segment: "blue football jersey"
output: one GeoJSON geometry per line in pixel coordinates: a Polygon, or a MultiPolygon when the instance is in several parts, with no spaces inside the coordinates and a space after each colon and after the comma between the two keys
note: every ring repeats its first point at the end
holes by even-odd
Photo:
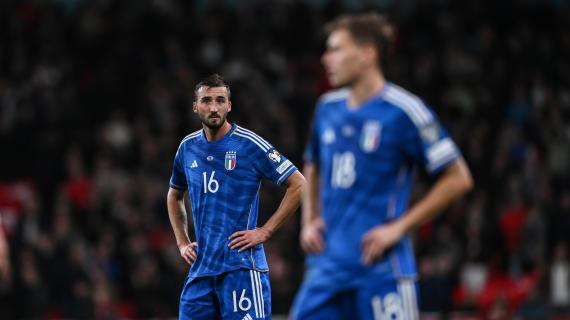
{"type": "Polygon", "coordinates": [[[190,278],[201,276],[215,275],[243,268],[264,271],[268,268],[262,244],[240,253],[236,250],[228,247],[230,235],[237,231],[256,228],[258,215],[258,193],[263,179],[269,179],[280,186],[297,168],[264,139],[250,131],[233,124],[229,132],[222,139],[208,142],[202,129],[183,138],[175,157],[169,187],[182,190],[188,190],[190,199],[197,243],[197,259],[192,266],[189,274],[190,278]]]}
{"type": "Polygon", "coordinates": [[[308,263],[311,270],[308,275],[317,275],[339,285],[349,285],[355,281],[365,281],[366,276],[371,273],[395,278],[416,277],[416,267],[412,245],[409,235],[403,238],[376,263],[370,267],[365,267],[361,261],[361,237],[372,227],[386,223],[401,216],[406,211],[414,177],[414,169],[418,163],[432,174],[436,174],[461,156],[457,147],[439,123],[433,112],[420,99],[394,84],[386,83],[382,91],[356,109],[351,109],[347,106],[348,90],[342,89],[329,92],[322,96],[317,105],[309,140],[304,156],[305,160],[318,166],[320,174],[320,210],[326,224],[324,235],[327,246],[323,253],[309,258],[308,263]]]}

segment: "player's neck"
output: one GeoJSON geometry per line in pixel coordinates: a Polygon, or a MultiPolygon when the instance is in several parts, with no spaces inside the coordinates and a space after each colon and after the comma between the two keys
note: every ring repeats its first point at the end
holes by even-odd
{"type": "Polygon", "coordinates": [[[381,73],[377,72],[368,72],[368,74],[364,75],[353,84],[350,88],[350,92],[348,102],[348,106],[352,109],[357,109],[365,102],[369,100],[381,91],[384,87],[386,81],[381,73]]]}
{"type": "Polygon", "coordinates": [[[231,125],[228,121],[225,121],[223,125],[216,129],[214,129],[210,128],[203,124],[203,128],[205,133],[206,139],[210,142],[218,140],[224,137],[230,130],[232,126],[231,125]]]}

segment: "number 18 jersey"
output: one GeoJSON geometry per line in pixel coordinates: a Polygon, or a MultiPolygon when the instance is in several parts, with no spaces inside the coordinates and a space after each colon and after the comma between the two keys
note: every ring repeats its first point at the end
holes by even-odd
{"type": "Polygon", "coordinates": [[[209,143],[202,130],[194,132],[183,139],[175,156],[172,175],[170,181],[170,187],[181,190],[188,190],[191,204],[196,238],[198,245],[197,252],[198,256],[190,270],[189,277],[209,276],[244,268],[266,272],[268,268],[262,244],[240,253],[236,250],[228,247],[230,235],[237,231],[256,228],[258,215],[258,193],[263,178],[280,185],[297,169],[293,164],[262,138],[250,131],[233,124],[228,133],[221,139],[209,143]]]}
{"type": "Polygon", "coordinates": [[[320,99],[316,109],[308,145],[305,152],[305,161],[315,163],[320,173],[320,211],[326,225],[324,232],[326,247],[323,253],[308,258],[308,263],[313,272],[308,274],[319,274],[336,286],[348,286],[356,281],[364,281],[370,273],[380,274],[395,278],[416,277],[416,267],[410,238],[406,235],[372,267],[365,267],[361,261],[361,237],[372,227],[386,223],[401,216],[406,211],[416,164],[423,165],[430,174],[437,174],[461,155],[444,129],[440,126],[433,112],[418,98],[396,85],[387,82],[381,92],[358,108],[353,110],[347,106],[348,90],[342,89],[329,92],[320,99]]]}

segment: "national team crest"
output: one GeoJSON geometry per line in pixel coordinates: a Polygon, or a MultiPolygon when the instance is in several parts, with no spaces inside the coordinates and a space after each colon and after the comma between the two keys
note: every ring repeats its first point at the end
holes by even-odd
{"type": "Polygon", "coordinates": [[[237,159],[235,151],[227,151],[225,157],[225,169],[230,171],[234,169],[235,168],[237,159]]]}
{"type": "Polygon", "coordinates": [[[375,121],[369,120],[364,123],[362,130],[360,139],[360,143],[361,149],[365,152],[371,152],[375,151],[378,147],[380,143],[381,131],[381,125],[379,121],[375,121]]]}

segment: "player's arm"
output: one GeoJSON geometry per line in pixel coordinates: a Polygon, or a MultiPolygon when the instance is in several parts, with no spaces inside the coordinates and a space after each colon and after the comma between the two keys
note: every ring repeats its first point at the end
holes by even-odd
{"type": "Polygon", "coordinates": [[[228,246],[232,249],[238,249],[239,252],[253,247],[268,240],[276,230],[280,228],[285,221],[292,216],[299,206],[306,182],[304,177],[300,172],[296,171],[290,175],[284,183],[286,188],[286,192],[278,208],[268,221],[261,227],[251,230],[238,231],[232,234],[229,238],[231,241],[228,246]]]}
{"type": "Polygon", "coordinates": [[[170,188],[167,195],[167,206],[169,218],[177,243],[181,255],[187,263],[191,265],[195,261],[197,257],[195,249],[197,246],[197,242],[191,242],[188,233],[187,213],[184,204],[184,198],[186,191],[170,188]]]}
{"type": "Polygon", "coordinates": [[[10,278],[10,261],[9,246],[8,241],[4,232],[0,229],[0,283],[5,282],[9,282],[10,278]]]}
{"type": "Polygon", "coordinates": [[[406,233],[432,219],[453,201],[457,199],[470,190],[473,186],[473,180],[470,171],[461,157],[446,168],[428,192],[426,196],[409,209],[408,212],[398,219],[388,224],[379,226],[372,229],[364,235],[362,242],[362,259],[365,264],[370,264],[375,260],[381,257],[384,251],[389,248],[402,238],[406,233]]]}
{"type": "Polygon", "coordinates": [[[301,246],[306,253],[315,254],[320,252],[324,249],[325,245],[322,235],[322,230],[324,229],[325,225],[320,213],[319,202],[319,185],[320,175],[318,166],[308,161],[302,170],[307,180],[307,186],[303,195],[302,217],[300,238],[301,246]]]}

